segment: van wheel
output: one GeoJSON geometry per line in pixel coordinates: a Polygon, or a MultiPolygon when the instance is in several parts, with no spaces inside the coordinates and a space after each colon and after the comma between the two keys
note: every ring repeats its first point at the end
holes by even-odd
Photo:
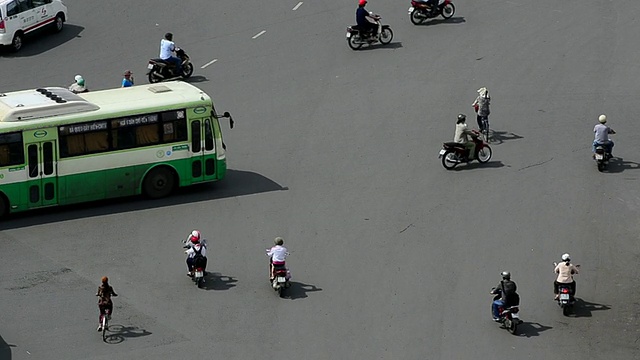
{"type": "Polygon", "coordinates": [[[10,46],[10,47],[13,52],[17,52],[18,51],[22,48],[23,42],[23,35],[20,33],[16,33],[14,36],[14,37],[10,46]]]}
{"type": "Polygon", "coordinates": [[[145,178],[143,185],[144,192],[148,197],[156,199],[168,196],[173,191],[175,180],[172,172],[167,167],[156,167],[149,172],[145,178]]]}
{"type": "Polygon", "coordinates": [[[57,33],[63,30],[64,24],[64,20],[62,16],[63,15],[58,14],[55,19],[54,26],[54,32],[57,33]]]}

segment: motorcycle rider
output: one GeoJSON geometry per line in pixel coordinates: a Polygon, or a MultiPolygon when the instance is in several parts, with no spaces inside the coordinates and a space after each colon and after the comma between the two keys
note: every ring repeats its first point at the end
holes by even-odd
{"type": "Polygon", "coordinates": [[[69,90],[76,94],[81,93],[85,93],[89,91],[85,84],[85,82],[84,78],[80,75],[76,75],[74,79],[74,83],[69,86],[69,90]]]}
{"type": "Polygon", "coordinates": [[[192,277],[194,267],[199,267],[206,268],[207,261],[206,254],[207,245],[206,244],[206,240],[202,239],[200,231],[194,229],[189,235],[185,243],[184,248],[188,249],[184,251],[187,255],[186,261],[188,268],[188,276],[192,277]]]}
{"type": "Polygon", "coordinates": [[[97,331],[102,331],[102,317],[106,315],[106,310],[109,310],[109,314],[112,314],[113,310],[113,304],[111,298],[113,296],[118,296],[114,291],[112,287],[109,285],[107,276],[103,276],[101,279],[101,284],[98,288],[97,294],[95,295],[99,297],[98,303],[100,314],[99,319],[99,323],[97,331]]]}
{"type": "Polygon", "coordinates": [[[274,242],[275,246],[267,250],[267,254],[270,258],[270,280],[272,281],[275,277],[275,272],[276,268],[281,269],[286,268],[285,260],[288,254],[287,249],[283,246],[284,242],[282,237],[275,237],[274,242]]]}
{"type": "Polygon", "coordinates": [[[595,125],[594,129],[595,137],[592,147],[593,154],[595,158],[595,150],[597,146],[605,146],[606,152],[612,156],[612,149],[614,145],[613,141],[610,140],[608,136],[610,134],[615,134],[615,131],[606,125],[607,119],[606,115],[602,114],[604,115],[600,115],[598,119],[599,123],[595,125]]]}
{"type": "Polygon", "coordinates": [[[356,22],[359,28],[364,36],[375,36],[379,32],[377,20],[365,9],[367,2],[366,0],[359,0],[359,4],[356,13],[356,22]]]}
{"type": "Polygon", "coordinates": [[[466,122],[466,115],[460,113],[457,118],[456,127],[453,141],[464,145],[468,152],[468,159],[471,160],[474,158],[475,148],[475,143],[469,139],[469,136],[474,137],[478,136],[472,130],[468,129],[466,122]]]}
{"type": "Polygon", "coordinates": [[[429,7],[429,15],[431,16],[435,16],[437,12],[439,0],[426,0],[426,2],[429,7]]]}
{"type": "Polygon", "coordinates": [[[175,74],[179,76],[182,74],[182,60],[172,54],[175,52],[175,43],[172,41],[173,37],[173,33],[166,33],[160,44],[160,52],[159,57],[163,60],[174,65],[175,67],[175,74]]]}
{"type": "Polygon", "coordinates": [[[511,275],[509,271],[504,271],[501,273],[502,279],[498,285],[498,286],[492,289],[491,294],[496,295],[500,294],[500,299],[494,300],[492,304],[492,313],[494,321],[500,321],[499,307],[507,308],[513,306],[519,305],[519,296],[516,291],[517,291],[516,283],[511,280],[511,275]]]}
{"type": "Polygon", "coordinates": [[[554,293],[555,295],[554,300],[559,300],[559,288],[560,284],[570,284],[570,295],[573,300],[576,290],[576,284],[573,275],[578,274],[578,269],[576,265],[571,264],[570,254],[566,253],[561,256],[562,262],[556,265],[554,272],[558,274],[556,279],[554,282],[554,293]]]}

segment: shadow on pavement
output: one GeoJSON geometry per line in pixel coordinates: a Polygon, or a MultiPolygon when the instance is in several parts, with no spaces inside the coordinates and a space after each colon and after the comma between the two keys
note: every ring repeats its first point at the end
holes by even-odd
{"type": "Polygon", "coordinates": [[[552,327],[543,325],[539,323],[535,322],[522,322],[518,327],[518,332],[520,336],[530,337],[539,336],[541,332],[554,328],[552,327]]]}
{"type": "Polygon", "coordinates": [[[500,168],[506,166],[500,161],[490,161],[486,163],[479,163],[478,161],[474,161],[467,164],[461,164],[457,166],[452,170],[457,171],[468,170],[486,168],[500,168]]]}
{"type": "Polygon", "coordinates": [[[464,17],[455,17],[455,16],[448,19],[439,18],[435,19],[429,19],[415,26],[428,26],[442,24],[456,24],[465,23],[466,21],[464,17]]]}
{"type": "Polygon", "coordinates": [[[0,222],[0,230],[11,229],[57,222],[67,220],[122,213],[147,209],[159,208],[168,206],[214,200],[266,192],[288,190],[288,189],[261,175],[253,172],[236,170],[228,170],[225,179],[219,182],[213,183],[200,184],[178,189],[175,193],[166,198],[153,200],[139,196],[111,199],[88,203],[42,209],[9,215],[6,220],[0,222]]]}
{"type": "Polygon", "coordinates": [[[109,344],[118,344],[123,342],[127,338],[135,338],[145,336],[153,334],[152,333],[144,329],[139,328],[134,326],[126,326],[118,324],[108,325],[106,337],[104,341],[109,344]]]}
{"type": "Polygon", "coordinates": [[[11,349],[12,347],[16,347],[16,345],[8,344],[6,342],[3,338],[4,337],[0,336],[0,360],[11,360],[12,358],[12,353],[11,349]]]}
{"type": "Polygon", "coordinates": [[[13,53],[7,48],[2,48],[0,51],[0,56],[10,58],[27,57],[37,55],[43,53],[59,46],[73,39],[81,36],[79,35],[85,28],[77,25],[65,24],[63,29],[60,33],[52,34],[49,28],[42,29],[34,32],[34,34],[26,37],[23,46],[19,52],[13,53]]]}
{"type": "Polygon", "coordinates": [[[363,51],[379,49],[395,49],[402,48],[403,46],[401,42],[392,42],[388,44],[382,44],[378,43],[362,47],[357,51],[363,51]]]}
{"type": "Polygon", "coordinates": [[[592,311],[608,310],[612,308],[607,305],[588,302],[580,298],[576,298],[576,301],[573,307],[573,313],[574,317],[592,317],[592,311]]]}
{"type": "Polygon", "coordinates": [[[194,75],[196,76],[191,76],[190,78],[182,80],[188,83],[199,83],[208,81],[210,80],[206,77],[201,75],[194,75]]]}
{"type": "Polygon", "coordinates": [[[306,284],[292,281],[290,282],[291,286],[286,290],[285,297],[292,300],[308,297],[307,292],[313,292],[322,291],[322,289],[310,284],[306,284]]]}
{"type": "Polygon", "coordinates": [[[490,129],[490,134],[489,138],[490,140],[489,144],[492,145],[499,145],[505,142],[505,141],[522,139],[525,137],[510,132],[493,130],[490,129]]]}
{"type": "Polygon", "coordinates": [[[620,157],[615,157],[610,160],[608,166],[604,172],[615,173],[620,173],[626,170],[633,170],[640,169],[640,164],[635,162],[628,161],[624,161],[624,159],[620,157]]]}
{"type": "Polygon", "coordinates": [[[209,272],[205,277],[205,281],[203,285],[202,284],[202,289],[209,290],[227,290],[237,285],[235,284],[238,280],[233,277],[220,274],[221,273],[213,273],[209,272]]]}

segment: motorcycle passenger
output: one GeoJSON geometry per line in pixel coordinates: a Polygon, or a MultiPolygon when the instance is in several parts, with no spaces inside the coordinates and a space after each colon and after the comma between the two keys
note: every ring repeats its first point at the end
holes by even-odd
{"type": "Polygon", "coordinates": [[[100,297],[99,298],[98,303],[100,314],[99,319],[99,323],[97,331],[102,331],[102,317],[106,315],[106,310],[109,310],[109,314],[112,314],[113,310],[113,304],[111,298],[113,296],[118,296],[114,291],[112,287],[109,285],[107,276],[103,276],[101,279],[101,284],[98,289],[96,296],[100,297]]]}
{"type": "Polygon", "coordinates": [[[468,159],[470,160],[474,158],[475,148],[475,143],[468,138],[471,137],[477,137],[477,135],[467,127],[466,120],[466,115],[462,114],[458,114],[455,132],[453,141],[464,145],[468,152],[468,159]]]}
{"type": "Polygon", "coordinates": [[[273,240],[275,245],[267,251],[267,254],[270,258],[270,280],[273,280],[275,277],[275,269],[285,269],[286,267],[285,260],[288,254],[287,249],[283,246],[284,242],[283,237],[277,237],[273,240]]]}
{"type": "Polygon", "coordinates": [[[74,83],[70,85],[69,90],[76,94],[80,93],[84,93],[89,91],[87,87],[85,86],[85,82],[84,78],[80,75],[76,75],[74,79],[74,83]]]}
{"type": "Polygon", "coordinates": [[[501,307],[506,308],[519,305],[519,296],[516,291],[517,291],[516,283],[511,280],[509,271],[504,271],[500,274],[502,275],[502,279],[498,285],[491,292],[491,294],[496,295],[500,294],[500,299],[494,300],[492,304],[492,313],[494,322],[500,320],[499,315],[500,317],[499,308],[501,307]]]}
{"type": "Polygon", "coordinates": [[[475,100],[472,104],[476,111],[477,115],[477,120],[479,130],[484,130],[483,127],[483,123],[482,123],[484,119],[488,119],[490,112],[490,101],[491,99],[487,87],[482,87],[477,90],[478,94],[479,94],[475,100]]]}
{"type": "Polygon", "coordinates": [[[172,54],[175,52],[175,43],[172,41],[173,37],[173,33],[166,33],[164,39],[161,40],[159,58],[175,66],[175,75],[182,75],[182,60],[172,54]]]}
{"type": "Polygon", "coordinates": [[[566,253],[561,256],[562,262],[556,265],[554,272],[558,275],[554,283],[554,293],[555,295],[554,300],[559,300],[559,288],[560,284],[570,284],[570,297],[573,298],[575,294],[576,290],[576,283],[572,276],[579,273],[577,267],[571,263],[570,255],[566,253]]]}
{"type": "Polygon", "coordinates": [[[201,233],[197,230],[193,230],[188,237],[188,238],[184,247],[188,249],[184,252],[188,255],[186,261],[188,267],[188,271],[187,275],[191,277],[193,276],[193,271],[194,267],[201,267],[205,269],[207,264],[206,251],[207,248],[205,240],[201,238],[201,233]]]}
{"type": "Polygon", "coordinates": [[[364,36],[374,36],[378,31],[378,24],[375,18],[373,18],[369,12],[365,8],[366,3],[367,5],[367,0],[359,0],[359,4],[356,13],[356,22],[360,30],[364,36]]]}
{"type": "Polygon", "coordinates": [[[612,156],[612,149],[614,145],[613,141],[610,140],[608,136],[610,134],[615,134],[615,131],[606,125],[607,119],[606,115],[600,115],[598,119],[600,124],[596,124],[594,128],[595,138],[592,147],[592,151],[595,153],[596,146],[605,146],[606,152],[612,156]]]}

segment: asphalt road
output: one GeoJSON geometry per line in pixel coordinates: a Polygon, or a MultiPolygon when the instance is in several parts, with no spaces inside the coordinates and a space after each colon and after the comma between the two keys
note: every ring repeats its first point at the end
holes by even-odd
{"type": "Polygon", "coordinates": [[[352,52],[345,42],[345,27],[353,22],[355,2],[333,1],[295,1],[67,1],[71,18],[62,34],[32,40],[19,54],[1,53],[1,91],[69,84],[79,72],[92,90],[119,86],[121,72],[131,68],[137,83],[144,83],[146,60],[157,55],[159,39],[169,30],[197,65],[192,82],[212,95],[219,111],[231,111],[238,126],[225,132],[230,176],[219,184],[196,187],[159,201],[125,200],[42,211],[16,216],[0,225],[0,359],[174,359],[183,357],[226,359],[540,359],[545,358],[640,359],[639,276],[640,147],[635,140],[640,46],[637,1],[458,0],[455,18],[414,27],[405,12],[410,4],[372,0],[369,5],[396,33],[391,45],[352,52]],[[447,172],[436,157],[442,142],[452,140],[457,113],[472,114],[471,104],[480,86],[489,87],[492,96],[493,160],[484,166],[475,163],[447,172]],[[490,321],[488,292],[504,269],[512,272],[522,299],[520,336],[513,336],[490,321]],[[552,262],[568,251],[583,269],[577,277],[577,315],[566,319],[552,299],[552,262]],[[197,290],[187,277],[179,241],[194,227],[210,239],[209,270],[214,273],[205,290],[197,290]],[[285,237],[294,284],[287,299],[279,299],[268,287],[266,249],[275,235],[285,237]],[[606,113],[617,132],[614,153],[618,158],[607,173],[598,173],[590,157],[591,131],[600,113],[606,113]],[[118,294],[110,334],[106,345],[95,331],[97,314],[94,292],[102,275],[108,275],[118,294]]]}

